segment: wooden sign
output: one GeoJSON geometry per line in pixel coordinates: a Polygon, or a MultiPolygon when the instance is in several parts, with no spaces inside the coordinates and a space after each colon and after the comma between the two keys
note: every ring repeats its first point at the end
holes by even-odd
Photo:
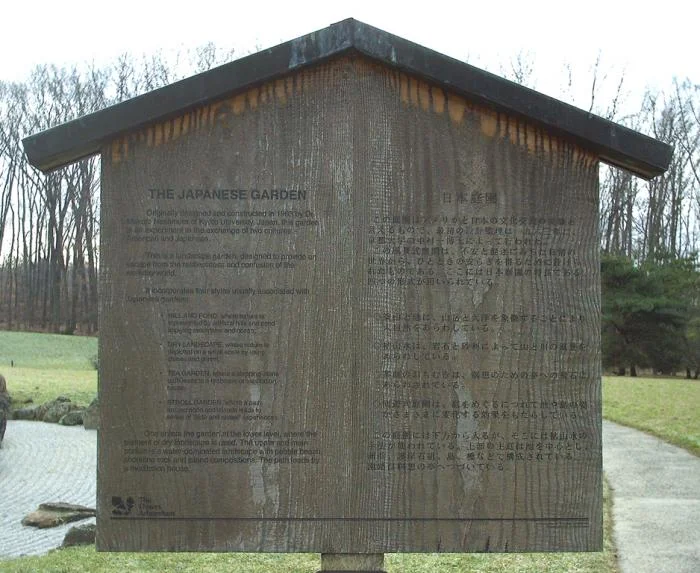
{"type": "Polygon", "coordinates": [[[103,148],[100,377],[101,428],[99,439],[99,550],[308,551],[323,553],[596,550],[602,549],[597,156],[516,116],[474,104],[456,93],[355,54],[335,58],[111,139],[103,148]]]}

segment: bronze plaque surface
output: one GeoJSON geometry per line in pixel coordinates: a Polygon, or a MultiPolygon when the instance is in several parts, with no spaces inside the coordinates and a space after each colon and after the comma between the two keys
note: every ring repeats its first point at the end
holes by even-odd
{"type": "Polygon", "coordinates": [[[597,229],[597,158],[516,118],[500,115],[416,79],[356,57],[345,56],[113,141],[103,152],[100,392],[102,422],[99,439],[98,548],[107,550],[383,552],[601,550],[601,438],[599,344],[599,271],[597,229]]]}

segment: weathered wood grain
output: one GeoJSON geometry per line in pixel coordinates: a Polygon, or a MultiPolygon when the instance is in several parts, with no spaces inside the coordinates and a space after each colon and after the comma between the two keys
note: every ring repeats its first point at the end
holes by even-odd
{"type": "Polygon", "coordinates": [[[113,141],[103,151],[100,401],[104,404],[99,453],[98,547],[105,550],[311,551],[329,553],[416,551],[513,551],[596,550],[601,548],[601,446],[599,346],[599,272],[597,230],[597,158],[514,117],[494,113],[434,86],[358,57],[343,57],[113,141]]]}

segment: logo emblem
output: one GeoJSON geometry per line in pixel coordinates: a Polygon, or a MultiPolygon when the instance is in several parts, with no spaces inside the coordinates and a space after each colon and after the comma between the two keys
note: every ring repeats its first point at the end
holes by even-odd
{"type": "Polygon", "coordinates": [[[116,496],[112,496],[112,504],[113,508],[112,513],[114,515],[124,516],[129,515],[131,511],[135,504],[135,500],[131,497],[127,497],[125,501],[122,497],[116,496]]]}

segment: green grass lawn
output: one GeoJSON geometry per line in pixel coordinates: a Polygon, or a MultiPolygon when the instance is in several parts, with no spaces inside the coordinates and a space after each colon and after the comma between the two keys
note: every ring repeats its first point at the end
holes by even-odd
{"type": "Polygon", "coordinates": [[[655,378],[603,377],[603,414],[604,418],[650,433],[666,441],[684,448],[696,455],[700,455],[700,381],[677,378],[655,378]]]}
{"type": "Polygon", "coordinates": [[[97,356],[97,337],[92,337],[46,334],[0,331],[0,371],[7,375],[12,360],[15,367],[42,370],[52,369],[69,370],[95,370],[94,362],[97,356]]]}
{"type": "MultiPolygon", "coordinates": [[[[206,554],[98,554],[92,549],[62,549],[42,558],[24,558],[0,563],[0,572],[25,573],[112,573],[116,571],[166,573],[219,573],[225,571],[241,573],[314,573],[320,569],[320,556],[316,554],[248,554],[228,555],[206,554]]],[[[387,573],[441,573],[445,572],[464,573],[584,573],[611,573],[617,571],[612,564],[607,564],[604,558],[597,558],[595,554],[579,554],[534,554],[488,555],[448,554],[440,556],[415,554],[387,555],[384,566],[387,573]]]]}
{"type": "Polygon", "coordinates": [[[35,404],[41,404],[62,395],[81,405],[88,405],[97,394],[97,373],[95,366],[97,355],[97,338],[88,337],[0,331],[0,373],[6,378],[9,392],[13,400],[13,408],[23,407],[30,400],[35,404]]]}

